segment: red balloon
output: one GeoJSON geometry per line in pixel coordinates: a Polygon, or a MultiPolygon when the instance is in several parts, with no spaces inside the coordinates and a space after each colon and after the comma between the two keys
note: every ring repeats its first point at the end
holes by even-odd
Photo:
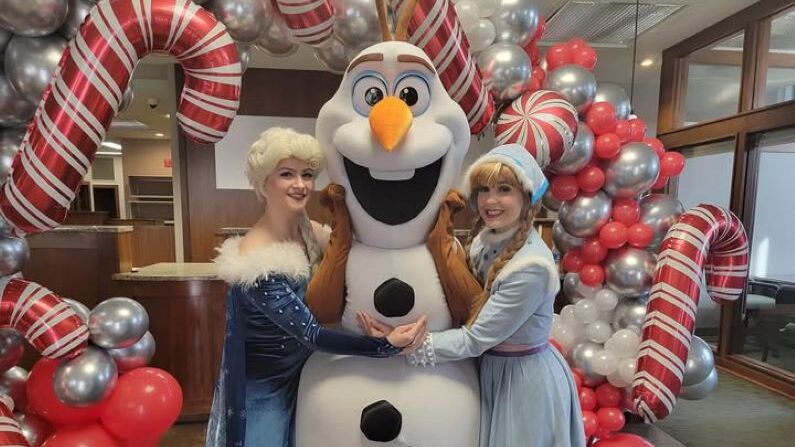
{"type": "Polygon", "coordinates": [[[582,376],[578,373],[574,371],[572,371],[573,380],[574,380],[577,389],[579,394],[579,390],[583,387],[583,381],[582,376]]]}
{"type": "Polygon", "coordinates": [[[629,125],[631,130],[631,134],[630,141],[636,142],[640,142],[644,140],[647,127],[644,121],[638,118],[634,118],[629,120],[629,125]]]}
{"type": "Polygon", "coordinates": [[[561,263],[564,270],[568,272],[578,273],[583,268],[584,262],[581,253],[579,249],[574,248],[568,251],[563,255],[561,263]]]}
{"type": "Polygon", "coordinates": [[[585,122],[597,136],[609,133],[614,132],[616,127],[617,121],[615,109],[611,103],[603,101],[592,103],[592,106],[587,110],[585,122]]]}
{"type": "Polygon", "coordinates": [[[597,410],[597,415],[599,422],[599,427],[612,432],[621,430],[625,424],[625,419],[623,413],[619,408],[613,407],[604,407],[597,410]]]}
{"type": "Polygon", "coordinates": [[[135,369],[120,376],[114,389],[102,411],[101,418],[102,422],[109,431],[119,438],[133,440],[145,433],[151,437],[160,436],[175,422],[181,410],[183,397],[180,385],[171,375],[161,369],[145,367],[135,369]]]}
{"type": "Polygon", "coordinates": [[[578,37],[576,37],[571,39],[566,43],[568,45],[571,50],[576,50],[590,45],[583,39],[578,37]]]}
{"type": "Polygon", "coordinates": [[[547,70],[550,71],[555,69],[561,66],[573,63],[573,54],[571,48],[565,44],[555,44],[548,49],[546,54],[547,70]]]}
{"type": "Polygon", "coordinates": [[[120,440],[120,445],[124,447],[158,447],[161,438],[159,435],[158,437],[147,439],[120,440]]]}
{"type": "Polygon", "coordinates": [[[532,76],[530,82],[526,91],[529,92],[534,92],[542,89],[543,87],[543,80],[540,79],[532,76]]]}
{"type": "Polygon", "coordinates": [[[634,247],[639,248],[644,248],[650,245],[653,238],[653,231],[649,226],[641,223],[632,224],[628,229],[628,237],[627,242],[634,247]]]}
{"type": "Polygon", "coordinates": [[[585,240],[580,248],[583,261],[588,264],[598,264],[603,260],[604,260],[607,254],[607,248],[602,245],[598,237],[593,237],[585,240]]]}
{"type": "Polygon", "coordinates": [[[555,339],[551,338],[548,341],[550,345],[552,345],[559,353],[563,354],[564,352],[562,348],[558,342],[555,339]]]}
{"type": "Polygon", "coordinates": [[[587,44],[583,46],[572,50],[573,56],[573,63],[582,67],[589,71],[593,71],[597,62],[597,52],[587,44]]]}
{"type": "Polygon", "coordinates": [[[577,176],[579,189],[588,193],[596,192],[604,186],[605,182],[605,173],[601,168],[594,166],[590,166],[580,170],[577,176]]]}
{"type": "Polygon", "coordinates": [[[666,152],[660,160],[660,176],[673,177],[678,176],[684,168],[685,162],[685,158],[680,152],[666,152]]]}
{"type": "Polygon", "coordinates": [[[632,137],[632,131],[629,120],[619,120],[616,125],[614,133],[619,137],[621,143],[626,143],[631,141],[632,137]]]}
{"type": "Polygon", "coordinates": [[[622,396],[620,390],[614,386],[608,383],[606,383],[597,387],[595,391],[596,396],[599,407],[618,407],[621,402],[622,396]]]}
{"type": "Polygon", "coordinates": [[[613,200],[612,215],[613,220],[617,221],[625,225],[629,226],[637,222],[640,217],[640,207],[637,200],[630,198],[618,198],[613,200]]]}
{"type": "Polygon", "coordinates": [[[579,187],[577,177],[570,175],[561,175],[553,178],[550,185],[552,195],[557,199],[562,201],[566,201],[574,199],[579,191],[579,187]]]}
{"type": "Polygon", "coordinates": [[[539,66],[535,66],[534,68],[533,66],[531,77],[539,79],[543,82],[546,76],[546,72],[540,67],[539,66]]]}
{"type": "Polygon", "coordinates": [[[535,42],[541,39],[546,29],[547,24],[544,18],[545,17],[539,16],[538,25],[535,33],[531,40],[535,42]]]}
{"type": "Polygon", "coordinates": [[[541,57],[537,45],[535,41],[531,41],[529,44],[524,47],[526,54],[530,57],[532,66],[540,68],[541,57]]]}
{"type": "Polygon", "coordinates": [[[657,180],[651,187],[652,190],[660,190],[665,188],[669,179],[669,178],[663,175],[660,175],[657,180]]]}
{"type": "Polygon", "coordinates": [[[629,433],[612,433],[598,440],[592,447],[654,447],[654,445],[645,439],[637,435],[629,433]]]}
{"type": "Polygon", "coordinates": [[[621,139],[616,133],[606,133],[597,137],[595,143],[594,152],[597,157],[605,159],[611,159],[617,156],[621,149],[621,139]]]}
{"type": "Polygon", "coordinates": [[[29,411],[40,416],[56,426],[88,424],[98,421],[104,401],[88,407],[71,407],[61,402],[57,397],[54,390],[53,382],[56,368],[60,364],[60,360],[56,359],[40,358],[33,367],[28,377],[27,386],[28,407],[29,411]]]}
{"type": "Polygon", "coordinates": [[[661,160],[664,153],[665,155],[665,148],[663,144],[659,139],[651,137],[644,137],[642,142],[650,146],[658,155],[661,160]]]}
{"type": "Polygon", "coordinates": [[[627,241],[627,227],[623,223],[614,221],[606,224],[599,230],[599,238],[601,243],[608,249],[617,249],[624,245],[627,241]]]}
{"type": "Polygon", "coordinates": [[[108,431],[99,424],[92,424],[85,426],[76,426],[64,427],[59,429],[44,441],[41,447],[123,447],[108,431]]]}
{"type": "Polygon", "coordinates": [[[586,439],[587,439],[594,435],[597,431],[599,427],[598,422],[598,418],[595,412],[587,410],[582,410],[582,418],[584,426],[585,435],[586,439]]]}
{"type": "Polygon", "coordinates": [[[580,403],[581,409],[584,411],[594,411],[597,406],[597,399],[594,390],[590,388],[584,386],[579,389],[578,395],[580,403]]]}
{"type": "MultiPolygon", "coordinates": [[[[598,439],[602,439],[607,437],[611,435],[611,431],[604,428],[600,426],[597,430],[596,434],[594,436],[598,439]]],[[[598,415],[597,413],[597,417],[598,419],[598,415]]]]}
{"type": "Polygon", "coordinates": [[[602,284],[604,282],[605,276],[604,270],[602,266],[597,264],[590,264],[582,266],[580,273],[580,281],[584,284],[590,286],[594,286],[602,284]]]}

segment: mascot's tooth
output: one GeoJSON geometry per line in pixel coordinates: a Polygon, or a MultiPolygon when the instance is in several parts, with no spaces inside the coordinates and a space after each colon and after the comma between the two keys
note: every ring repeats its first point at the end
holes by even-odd
{"type": "Polygon", "coordinates": [[[415,174],[415,170],[385,171],[381,170],[369,169],[370,175],[375,179],[379,180],[396,181],[407,180],[412,178],[415,174]]]}

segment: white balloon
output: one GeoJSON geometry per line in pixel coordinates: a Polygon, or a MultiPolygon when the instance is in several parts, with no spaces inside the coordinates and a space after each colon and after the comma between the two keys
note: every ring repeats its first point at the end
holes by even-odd
{"type": "Polygon", "coordinates": [[[612,374],[617,368],[618,359],[613,352],[606,350],[602,350],[597,352],[591,360],[591,365],[594,372],[606,376],[612,374]]]}
{"type": "Polygon", "coordinates": [[[496,36],[496,30],[492,22],[487,19],[480,19],[474,26],[466,31],[467,38],[470,45],[470,49],[474,54],[485,49],[493,43],[496,36]]]}
{"type": "Polygon", "coordinates": [[[618,371],[615,371],[607,376],[607,381],[612,385],[618,388],[623,388],[629,386],[631,383],[631,381],[627,381],[620,375],[618,371]]]}
{"type": "Polygon", "coordinates": [[[591,323],[597,320],[599,313],[598,309],[596,305],[592,299],[583,299],[576,304],[574,311],[576,317],[578,321],[584,324],[591,323]]]}
{"type": "Polygon", "coordinates": [[[575,310],[575,304],[570,304],[563,307],[560,314],[562,323],[565,325],[571,326],[580,323],[576,317],[575,310]]]}
{"type": "Polygon", "coordinates": [[[577,286],[577,291],[585,297],[590,298],[594,297],[597,292],[602,289],[602,285],[589,286],[581,282],[577,286]]]}
{"type": "Polygon", "coordinates": [[[617,366],[617,371],[621,378],[623,380],[629,383],[633,381],[636,370],[637,360],[633,357],[629,358],[620,359],[617,366]]]}
{"type": "Polygon", "coordinates": [[[484,18],[492,15],[497,9],[499,4],[499,0],[472,0],[478,7],[480,17],[484,18]]]}
{"type": "Polygon", "coordinates": [[[619,297],[615,292],[608,288],[603,288],[594,294],[594,299],[597,306],[600,310],[605,311],[609,311],[614,309],[618,303],[619,297]]]}
{"type": "Polygon", "coordinates": [[[478,7],[472,0],[461,0],[455,4],[455,10],[463,30],[468,34],[469,30],[473,28],[477,25],[480,18],[478,7]]]}
{"type": "Polygon", "coordinates": [[[640,340],[639,336],[632,329],[622,329],[617,331],[616,331],[610,339],[608,345],[619,357],[634,357],[637,351],[640,340]]]}
{"type": "Polygon", "coordinates": [[[585,331],[586,337],[591,341],[598,343],[604,343],[611,337],[612,333],[612,329],[610,324],[605,321],[597,320],[592,323],[588,324],[585,331]]]}
{"type": "Polygon", "coordinates": [[[572,327],[564,325],[559,325],[553,328],[552,334],[552,338],[557,341],[564,353],[564,354],[570,351],[573,346],[578,343],[578,337],[576,331],[572,327]]]}

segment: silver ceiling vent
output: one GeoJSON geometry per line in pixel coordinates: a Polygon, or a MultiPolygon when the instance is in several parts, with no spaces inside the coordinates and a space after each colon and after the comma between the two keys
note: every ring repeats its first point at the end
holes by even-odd
{"type": "MultiPolygon", "coordinates": [[[[629,2],[568,1],[552,15],[548,22],[543,41],[561,42],[576,37],[580,37],[592,44],[615,45],[625,45],[633,39],[635,32],[635,25],[636,3],[629,2]]],[[[641,34],[664,20],[682,8],[685,5],[655,4],[641,3],[639,7],[638,34],[641,34]]]]}

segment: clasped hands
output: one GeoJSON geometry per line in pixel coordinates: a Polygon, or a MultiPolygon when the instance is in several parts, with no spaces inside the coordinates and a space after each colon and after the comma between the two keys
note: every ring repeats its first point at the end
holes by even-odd
{"type": "Polygon", "coordinates": [[[419,346],[425,341],[427,334],[427,317],[423,316],[415,322],[394,327],[375,318],[366,312],[360,311],[356,314],[358,324],[365,334],[373,337],[386,338],[392,345],[402,349],[400,355],[409,355],[414,353],[419,346]]]}

